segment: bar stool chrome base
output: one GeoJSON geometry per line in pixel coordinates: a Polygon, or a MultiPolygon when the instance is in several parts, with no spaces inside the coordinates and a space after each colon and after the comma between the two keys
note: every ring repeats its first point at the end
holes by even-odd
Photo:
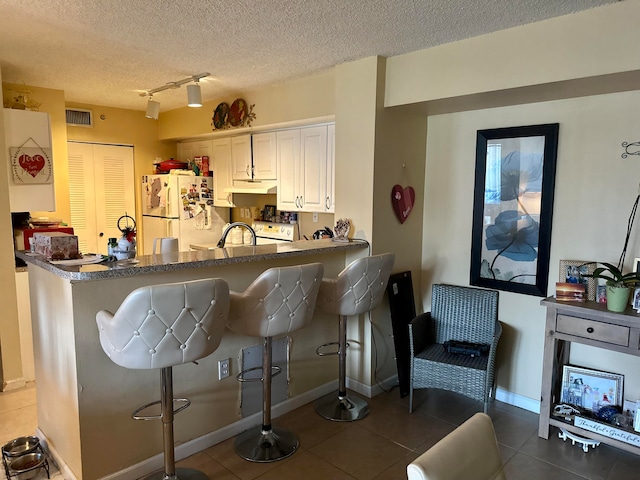
{"type": "Polygon", "coordinates": [[[347,422],[359,420],[365,417],[369,414],[370,410],[369,404],[362,398],[355,396],[339,395],[337,391],[319,398],[314,402],[314,406],[317,413],[326,419],[339,422],[347,422]]]}
{"type": "Polygon", "coordinates": [[[144,478],[144,480],[210,480],[208,476],[204,473],[200,471],[194,469],[186,468],[175,468],[175,474],[171,476],[166,475],[164,471],[159,471],[152,474],[144,478]]]}
{"type": "Polygon", "coordinates": [[[261,463],[274,462],[285,458],[293,454],[297,449],[299,445],[299,440],[293,433],[287,430],[279,428],[272,428],[268,430],[264,430],[261,426],[257,426],[244,432],[237,437],[234,444],[234,449],[238,455],[248,461],[261,463]]]}

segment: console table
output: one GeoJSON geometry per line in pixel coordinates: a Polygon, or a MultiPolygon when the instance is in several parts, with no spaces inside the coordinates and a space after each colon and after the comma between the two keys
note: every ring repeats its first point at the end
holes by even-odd
{"type": "Polygon", "coordinates": [[[563,365],[568,364],[571,343],[575,342],[632,355],[640,356],[640,316],[630,306],[624,313],[615,313],[607,310],[606,305],[593,302],[563,302],[550,297],[541,301],[541,305],[547,307],[539,426],[539,437],[548,439],[550,425],[562,428],[578,435],[596,440],[636,454],[640,455],[640,448],[572,425],[551,416],[551,411],[554,404],[559,403],[560,397],[563,365]]]}

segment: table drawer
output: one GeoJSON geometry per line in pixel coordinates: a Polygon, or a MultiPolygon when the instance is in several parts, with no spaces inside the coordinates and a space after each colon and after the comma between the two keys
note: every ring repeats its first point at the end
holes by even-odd
{"type": "Polygon", "coordinates": [[[558,315],[556,328],[557,332],[576,336],[627,347],[629,346],[629,341],[630,329],[627,327],[589,320],[563,315],[558,315]]]}

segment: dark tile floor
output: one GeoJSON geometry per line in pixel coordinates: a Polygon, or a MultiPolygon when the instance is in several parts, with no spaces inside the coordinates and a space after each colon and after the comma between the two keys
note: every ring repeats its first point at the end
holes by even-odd
{"type": "MultiPolygon", "coordinates": [[[[408,414],[408,398],[401,398],[396,389],[370,400],[371,414],[361,421],[346,423],[330,422],[316,414],[311,403],[273,420],[273,424],[294,430],[300,439],[300,448],[294,455],[282,461],[266,464],[251,463],[240,458],[233,452],[233,438],[222,442],[179,462],[178,466],[197,468],[205,472],[213,480],[399,480],[406,479],[406,465],[476,412],[482,409],[481,404],[445,391],[421,390],[416,392],[414,414],[408,414]]],[[[603,444],[585,454],[580,446],[561,441],[557,435],[558,430],[552,427],[549,441],[537,437],[538,415],[500,402],[492,402],[489,413],[493,421],[508,480],[548,479],[553,480],[640,480],[640,457],[603,444]]],[[[35,429],[35,387],[22,392],[0,393],[0,427],[0,438],[9,439],[33,433],[35,429]],[[15,409],[19,399],[20,415],[15,409]],[[17,417],[23,419],[22,424],[16,424],[17,417]],[[8,421],[9,417],[13,419],[10,430],[8,421]],[[2,414],[11,414],[5,419],[2,414]]],[[[59,480],[63,476],[53,472],[52,478],[59,480]]]]}

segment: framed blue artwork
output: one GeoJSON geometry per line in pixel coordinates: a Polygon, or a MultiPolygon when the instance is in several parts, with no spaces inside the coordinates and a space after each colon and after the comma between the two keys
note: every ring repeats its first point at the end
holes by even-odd
{"type": "Polygon", "coordinates": [[[477,131],[475,180],[470,277],[470,284],[530,295],[546,297],[547,291],[555,177],[559,124],[550,124],[482,130],[477,131]]]}

